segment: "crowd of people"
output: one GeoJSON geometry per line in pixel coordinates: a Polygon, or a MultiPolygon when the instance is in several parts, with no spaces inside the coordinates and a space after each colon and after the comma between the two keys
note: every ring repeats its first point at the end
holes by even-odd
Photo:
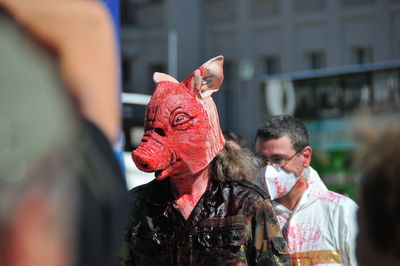
{"type": "Polygon", "coordinates": [[[254,147],[249,147],[239,135],[220,128],[217,110],[211,96],[220,89],[223,79],[223,56],[214,57],[196,69],[182,83],[165,73],[155,73],[153,77],[156,87],[145,114],[145,130],[142,141],[132,155],[133,161],[140,170],[155,173],[155,180],[127,191],[124,176],[113,149],[120,129],[118,95],[117,64],[118,57],[112,23],[104,6],[97,1],[79,0],[0,0],[0,63],[0,78],[2,85],[0,92],[0,266],[37,265],[65,266],[154,265],[399,265],[400,234],[397,214],[400,209],[400,180],[396,154],[400,149],[400,125],[396,124],[378,134],[376,129],[365,130],[357,158],[360,179],[357,203],[348,197],[328,190],[318,172],[311,167],[313,150],[309,143],[308,131],[302,121],[290,115],[269,116],[257,131],[254,147]]]}

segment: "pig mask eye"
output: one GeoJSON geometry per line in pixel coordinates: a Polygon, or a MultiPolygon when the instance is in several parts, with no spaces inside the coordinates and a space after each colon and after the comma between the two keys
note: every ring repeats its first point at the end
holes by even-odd
{"type": "Polygon", "coordinates": [[[172,125],[173,127],[179,130],[184,130],[189,128],[192,124],[192,119],[194,119],[187,114],[185,113],[179,113],[174,116],[174,117],[172,125]]]}

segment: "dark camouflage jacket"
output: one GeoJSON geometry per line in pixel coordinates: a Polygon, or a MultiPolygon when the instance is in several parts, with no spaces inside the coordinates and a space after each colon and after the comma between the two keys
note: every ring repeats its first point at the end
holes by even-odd
{"type": "Polygon", "coordinates": [[[270,200],[267,194],[255,185],[247,181],[235,182],[221,182],[212,180],[205,193],[199,201],[187,221],[182,215],[170,192],[168,179],[161,181],[153,181],[130,191],[132,199],[128,229],[118,257],[118,265],[144,265],[148,266],[175,265],[189,266],[196,265],[291,265],[286,243],[283,237],[270,200]]]}

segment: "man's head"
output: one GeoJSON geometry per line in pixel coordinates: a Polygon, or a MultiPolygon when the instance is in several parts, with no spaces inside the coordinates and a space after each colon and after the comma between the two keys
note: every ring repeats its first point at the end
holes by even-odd
{"type": "Polygon", "coordinates": [[[312,150],[309,144],[308,133],[306,128],[301,121],[289,115],[280,115],[276,116],[272,116],[267,119],[261,128],[259,128],[256,134],[255,150],[256,154],[262,158],[264,162],[264,165],[270,164],[282,168],[288,172],[293,172],[297,176],[301,174],[304,168],[308,167],[311,161],[312,150]]]}

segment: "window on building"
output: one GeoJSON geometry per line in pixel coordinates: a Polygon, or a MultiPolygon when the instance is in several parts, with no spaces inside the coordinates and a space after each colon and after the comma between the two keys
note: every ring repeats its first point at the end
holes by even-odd
{"type": "Polygon", "coordinates": [[[308,1],[300,0],[296,0],[295,2],[295,6],[296,10],[300,13],[306,13],[322,11],[326,9],[326,0],[306,0],[308,1]]]}
{"type": "Polygon", "coordinates": [[[398,46],[397,53],[397,58],[400,59],[400,40],[398,40],[397,45],[398,46]]]}
{"type": "Polygon", "coordinates": [[[313,51],[306,54],[308,67],[310,69],[320,69],[326,67],[325,53],[322,51],[313,51]]]}
{"type": "Polygon", "coordinates": [[[133,2],[129,0],[121,0],[119,6],[120,15],[121,25],[124,26],[133,26],[137,24],[136,21],[136,16],[137,16],[135,12],[135,6],[133,2]]]}
{"type": "Polygon", "coordinates": [[[235,70],[235,66],[233,61],[226,60],[225,59],[223,69],[224,67],[224,80],[222,84],[222,85],[224,88],[224,90],[230,90],[234,89],[232,87],[234,84],[234,79],[233,81],[235,70]]]}
{"type": "Polygon", "coordinates": [[[149,68],[151,77],[151,81],[154,73],[155,72],[157,72],[166,73],[165,64],[159,63],[155,63],[157,64],[151,64],[149,68]]]}
{"type": "Polygon", "coordinates": [[[364,6],[373,4],[376,0],[342,0],[342,6],[345,7],[353,7],[364,6]]]}
{"type": "Polygon", "coordinates": [[[338,77],[323,77],[315,80],[316,90],[316,94],[318,105],[318,113],[319,117],[324,118],[335,117],[339,116],[341,112],[340,107],[340,82],[338,77]]]}
{"type": "Polygon", "coordinates": [[[264,67],[264,74],[271,75],[277,74],[280,73],[280,61],[278,56],[272,55],[270,56],[266,56],[263,63],[264,67]]]}
{"type": "Polygon", "coordinates": [[[371,78],[369,73],[360,73],[358,74],[351,74],[343,76],[342,79],[342,108],[345,113],[353,111],[355,108],[359,107],[363,100],[362,95],[362,90],[366,88],[369,91],[371,87],[371,78]]]}
{"type": "Polygon", "coordinates": [[[123,91],[126,92],[130,91],[132,76],[131,78],[132,72],[132,67],[131,60],[127,58],[123,58],[122,61],[121,71],[122,79],[123,91]]]}
{"type": "Polygon", "coordinates": [[[314,118],[318,117],[318,104],[317,100],[315,80],[313,79],[309,79],[305,80],[298,80],[294,82],[296,103],[295,116],[301,118],[314,118]]]}
{"type": "Polygon", "coordinates": [[[139,26],[139,25],[141,21],[140,16],[143,11],[144,10],[142,9],[150,6],[151,8],[152,4],[157,4],[163,2],[163,0],[120,0],[119,5],[119,11],[121,24],[122,26],[133,27],[139,26]]]}
{"type": "Polygon", "coordinates": [[[368,47],[357,47],[353,48],[353,60],[355,64],[363,64],[372,62],[373,58],[372,57],[372,49],[368,47]]]}
{"type": "Polygon", "coordinates": [[[222,105],[222,112],[220,113],[220,117],[221,127],[233,129],[237,123],[237,88],[235,88],[235,79],[237,79],[238,65],[235,61],[225,60],[224,63],[224,80],[222,84],[223,88],[219,94],[213,95],[214,99],[219,98],[222,105]]]}
{"type": "Polygon", "coordinates": [[[279,0],[252,0],[250,8],[251,12],[251,17],[257,19],[264,19],[279,16],[280,12],[280,4],[279,0]]]}

